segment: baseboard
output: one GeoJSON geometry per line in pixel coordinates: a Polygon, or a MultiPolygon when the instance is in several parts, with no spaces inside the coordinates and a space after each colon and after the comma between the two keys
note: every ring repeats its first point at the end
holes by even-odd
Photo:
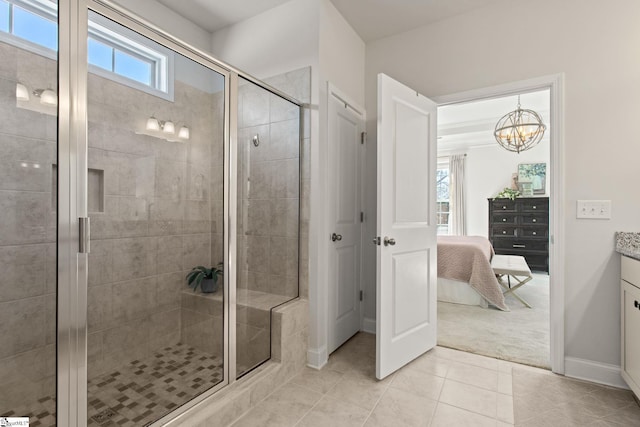
{"type": "Polygon", "coordinates": [[[307,352],[307,366],[314,369],[320,369],[326,365],[328,361],[328,357],[327,350],[326,346],[318,348],[310,348],[307,352]]]}
{"type": "Polygon", "coordinates": [[[565,376],[588,381],[609,386],[625,389],[630,389],[622,378],[620,374],[620,366],[603,363],[572,357],[565,357],[565,376]]]}
{"type": "Polygon", "coordinates": [[[364,332],[375,334],[376,332],[376,319],[367,318],[363,318],[361,330],[364,332]]]}

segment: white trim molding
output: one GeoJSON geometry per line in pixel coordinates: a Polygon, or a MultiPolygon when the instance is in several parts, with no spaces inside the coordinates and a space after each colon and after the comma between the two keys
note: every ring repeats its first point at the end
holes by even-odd
{"type": "Polygon", "coordinates": [[[551,366],[554,373],[565,374],[565,322],[564,318],[565,310],[565,268],[564,264],[565,242],[564,228],[565,216],[563,204],[565,192],[564,135],[564,74],[560,73],[484,88],[432,98],[439,106],[499,97],[547,89],[550,89],[550,118],[551,122],[550,131],[550,168],[551,172],[550,199],[550,279],[553,285],[550,289],[550,304],[551,366]]]}
{"type": "Polygon", "coordinates": [[[614,365],[577,358],[571,357],[565,357],[565,376],[573,378],[624,389],[630,389],[621,376],[621,366],[614,365]]]}
{"type": "Polygon", "coordinates": [[[323,368],[327,364],[328,360],[327,348],[328,347],[324,346],[320,348],[309,348],[307,352],[307,366],[311,368],[319,370],[323,368]]]}
{"type": "Polygon", "coordinates": [[[361,330],[362,331],[367,333],[376,334],[376,319],[368,318],[364,317],[362,321],[361,330]]]}

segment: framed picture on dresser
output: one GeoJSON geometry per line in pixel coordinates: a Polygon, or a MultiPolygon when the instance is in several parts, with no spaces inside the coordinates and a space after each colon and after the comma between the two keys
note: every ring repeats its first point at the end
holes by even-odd
{"type": "Polygon", "coordinates": [[[546,163],[523,163],[518,165],[518,184],[521,186],[520,191],[524,194],[524,190],[527,186],[527,190],[531,189],[531,193],[526,195],[542,195],[546,193],[546,163]]]}

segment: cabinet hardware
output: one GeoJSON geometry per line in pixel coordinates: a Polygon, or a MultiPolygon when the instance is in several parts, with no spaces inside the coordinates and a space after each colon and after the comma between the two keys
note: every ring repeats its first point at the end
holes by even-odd
{"type": "Polygon", "coordinates": [[[512,244],[513,248],[526,248],[526,245],[518,244],[513,244],[513,246],[512,244]]]}
{"type": "Polygon", "coordinates": [[[334,233],[331,235],[331,239],[333,242],[337,241],[341,241],[342,239],[342,235],[334,233]]]}

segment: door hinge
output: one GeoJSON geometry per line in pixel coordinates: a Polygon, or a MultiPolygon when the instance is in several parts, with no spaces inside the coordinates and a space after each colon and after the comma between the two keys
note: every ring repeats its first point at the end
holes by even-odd
{"type": "Polygon", "coordinates": [[[360,222],[363,223],[364,221],[364,212],[361,211],[360,214],[360,222]]]}
{"type": "Polygon", "coordinates": [[[360,290],[359,293],[359,300],[362,301],[363,301],[363,290],[360,290]]]}
{"type": "Polygon", "coordinates": [[[364,132],[361,132],[361,144],[363,144],[364,146],[366,139],[366,132],[362,131],[364,132]]]}

